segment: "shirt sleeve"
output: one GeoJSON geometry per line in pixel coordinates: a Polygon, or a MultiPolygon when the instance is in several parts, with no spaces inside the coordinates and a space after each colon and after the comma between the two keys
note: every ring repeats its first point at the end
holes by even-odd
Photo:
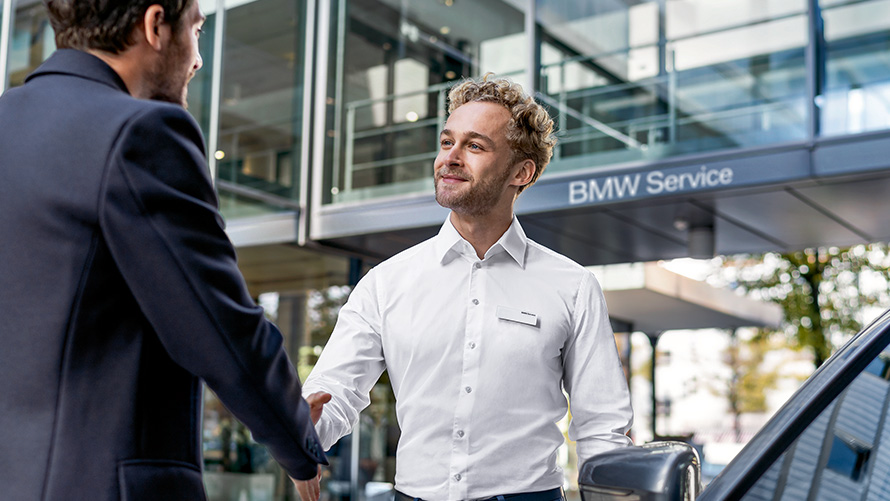
{"type": "Polygon", "coordinates": [[[122,276],[170,358],[192,374],[204,379],[231,411],[249,427],[257,441],[264,444],[294,479],[314,478],[318,463],[327,464],[309,417],[309,407],[301,397],[299,379],[284,350],[281,332],[264,318],[263,310],[252,301],[236,262],[235,250],[225,233],[204,159],[203,141],[194,120],[180,107],[153,104],[132,118],[122,130],[110,154],[99,210],[102,235],[122,276]]]}
{"type": "Polygon", "coordinates": [[[579,465],[594,454],[619,447],[632,445],[632,441],[626,434],[632,425],[633,415],[627,383],[622,369],[601,288],[593,275],[587,271],[581,282],[574,310],[574,330],[563,355],[563,382],[571,403],[571,420],[569,428],[569,438],[576,441],[579,465]]]}
{"type": "Polygon", "coordinates": [[[377,292],[375,270],[371,270],[356,286],[340,311],[333,333],[303,387],[304,396],[317,392],[326,392],[332,395],[331,401],[324,405],[322,415],[315,427],[323,447],[326,451],[341,438],[351,432],[358,421],[360,413],[370,402],[369,393],[385,368],[381,333],[382,325],[377,292]]]}

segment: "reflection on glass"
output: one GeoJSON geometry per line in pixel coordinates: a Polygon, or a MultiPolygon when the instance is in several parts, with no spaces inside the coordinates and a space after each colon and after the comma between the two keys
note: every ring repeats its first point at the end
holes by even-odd
{"type": "Polygon", "coordinates": [[[887,45],[890,40],[890,0],[865,1],[822,1],[826,50],[826,76],[823,94],[820,99],[821,111],[821,132],[826,135],[833,135],[886,129],[890,123],[890,67],[887,63],[887,45]]]}
{"type": "Polygon", "coordinates": [[[844,500],[848,499],[881,500],[890,498],[890,416],[887,411],[890,400],[890,385],[887,368],[890,363],[890,350],[884,350],[804,431],[747,493],[743,501],[812,499],[819,500],[844,500]]]}
{"type": "Polygon", "coordinates": [[[15,11],[12,29],[12,38],[10,42],[10,50],[8,58],[8,87],[15,87],[23,84],[26,77],[51,55],[55,49],[54,34],[42,3],[40,2],[19,8],[15,11]]]}
{"type": "Polygon", "coordinates": [[[304,54],[304,38],[305,2],[290,0],[260,0],[239,5],[226,11],[226,33],[223,52],[219,137],[218,150],[208,153],[216,156],[222,209],[228,218],[267,212],[269,207],[247,202],[234,194],[252,193],[272,197],[266,200],[296,201],[299,197],[299,161],[302,138],[304,54]]]}
{"type": "Polygon", "coordinates": [[[563,135],[551,170],[565,170],[630,160],[653,159],[684,153],[751,146],[806,138],[805,49],[807,42],[807,17],[805,0],[768,0],[760,1],[712,0],[623,1],[606,4],[592,0],[572,3],[538,0],[539,18],[543,26],[541,99],[550,107],[563,135]]]}
{"type": "Polygon", "coordinates": [[[330,59],[324,203],[339,202],[370,197],[432,190],[432,163],[438,148],[438,133],[445,116],[445,94],[453,82],[460,78],[492,72],[521,80],[526,58],[523,13],[502,0],[404,2],[399,0],[343,0],[332,3],[330,59]]]}

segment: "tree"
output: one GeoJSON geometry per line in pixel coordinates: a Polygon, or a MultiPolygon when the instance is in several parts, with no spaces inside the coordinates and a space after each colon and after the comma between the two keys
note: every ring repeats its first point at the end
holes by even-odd
{"type": "Polygon", "coordinates": [[[821,366],[841,341],[856,333],[879,305],[887,305],[890,297],[890,253],[886,244],[876,243],[845,248],[823,247],[788,253],[769,253],[755,256],[745,255],[722,258],[721,270],[708,280],[716,285],[727,285],[753,297],[776,302],[782,306],[785,316],[783,324],[777,331],[763,330],[758,335],[763,338],[783,333],[794,348],[811,350],[815,367],[821,366]]]}
{"type": "Polygon", "coordinates": [[[747,413],[761,413],[767,411],[766,392],[776,387],[779,374],[777,370],[764,370],[763,363],[767,352],[772,349],[769,340],[764,338],[755,338],[746,343],[741,343],[734,329],[730,333],[730,344],[724,352],[723,361],[730,370],[729,379],[716,378],[711,389],[716,394],[727,398],[733,419],[733,429],[737,442],[741,441],[741,415],[747,413]]]}
{"type": "Polygon", "coordinates": [[[340,309],[345,303],[352,288],[348,286],[332,286],[324,289],[308,291],[307,309],[309,336],[308,344],[299,348],[299,357],[297,363],[297,368],[301,381],[305,381],[315,364],[322,349],[328,342],[335,326],[340,309]]]}

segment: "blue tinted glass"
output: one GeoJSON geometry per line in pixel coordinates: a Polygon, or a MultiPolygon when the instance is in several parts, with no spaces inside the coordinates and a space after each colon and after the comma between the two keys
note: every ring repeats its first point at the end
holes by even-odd
{"type": "Polygon", "coordinates": [[[793,445],[784,452],[742,499],[746,501],[776,500],[795,501],[802,499],[860,499],[877,500],[890,499],[890,429],[887,408],[890,403],[890,381],[886,380],[888,350],[873,360],[816,419],[809,423],[793,445]]]}
{"type": "Polygon", "coordinates": [[[881,0],[854,1],[821,0],[825,32],[825,80],[820,103],[822,135],[836,135],[886,129],[890,112],[883,104],[888,88],[888,78],[890,70],[885,64],[876,64],[877,60],[886,55],[890,31],[884,22],[868,22],[869,19],[886,19],[887,3],[881,0]]]}
{"type": "Polygon", "coordinates": [[[826,468],[842,474],[854,480],[858,480],[867,452],[858,452],[852,449],[848,444],[835,435],[831,448],[826,468]]]}
{"type": "Polygon", "coordinates": [[[876,358],[866,367],[865,372],[867,372],[883,378],[886,371],[886,365],[885,361],[880,358],[876,358]]]}

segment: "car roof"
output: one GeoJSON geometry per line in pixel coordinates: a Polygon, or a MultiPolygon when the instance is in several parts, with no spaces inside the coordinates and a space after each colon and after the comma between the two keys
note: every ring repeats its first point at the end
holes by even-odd
{"type": "Polygon", "coordinates": [[[702,501],[737,499],[743,495],[821,412],[890,344],[890,309],[852,338],[813,374],[709,485],[698,499],[702,501]]]}

